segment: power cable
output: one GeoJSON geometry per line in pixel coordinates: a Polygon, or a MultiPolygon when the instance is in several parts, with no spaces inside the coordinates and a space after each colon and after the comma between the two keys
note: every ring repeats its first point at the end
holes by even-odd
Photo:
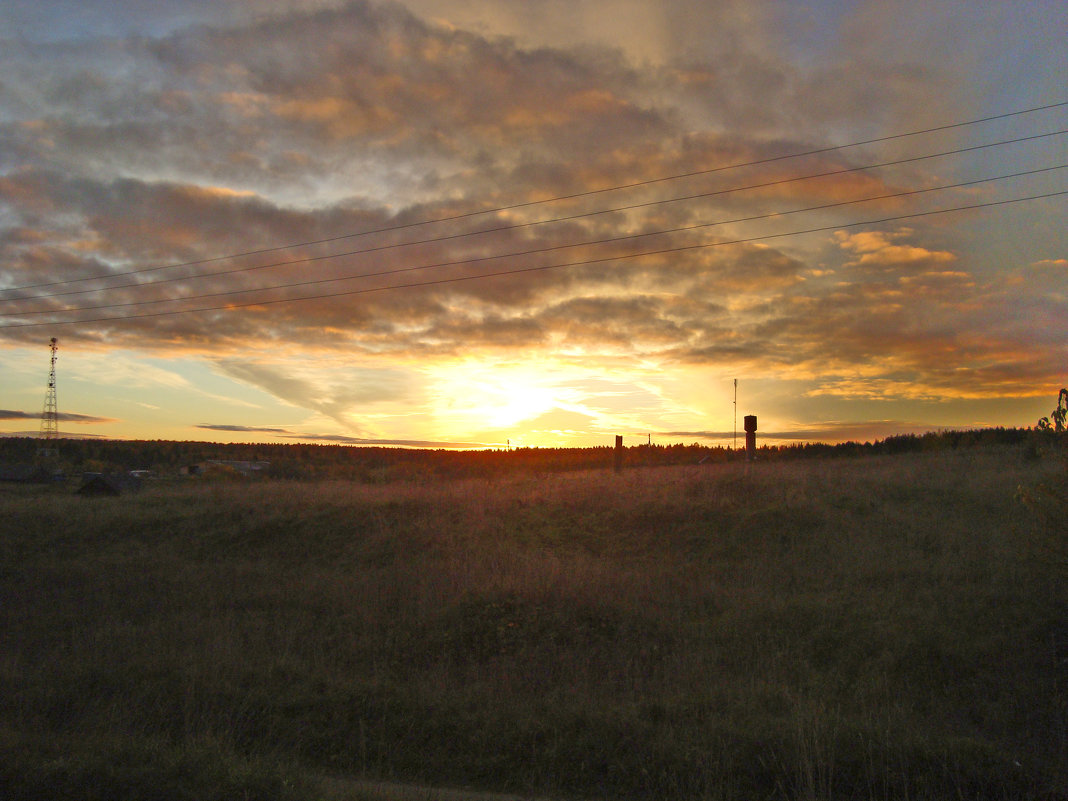
{"type": "Polygon", "coordinates": [[[725,241],[681,246],[637,253],[507,270],[468,276],[457,276],[410,283],[350,290],[339,292],[208,307],[66,321],[52,321],[16,324],[0,324],[0,329],[9,329],[48,326],[82,325],[88,323],[121,321],[237,309],[374,293],[399,289],[406,289],[454,283],[579,266],[585,266],[708,248],[749,243],[790,236],[796,236],[855,227],[992,207],[1068,195],[1068,189],[1055,192],[948,208],[862,221],[725,241]]]}
{"type": "Polygon", "coordinates": [[[139,274],[230,260],[295,248],[319,245],[351,238],[398,231],[431,224],[449,222],[567,200],[572,200],[692,177],[827,153],[845,149],[960,128],[1066,106],[1068,101],[1052,103],[975,119],[843,144],[732,164],[649,179],[598,189],[467,212],[436,218],[421,220],[326,238],[185,262],[137,269],[121,273],[114,273],[8,288],[0,291],[20,291],[128,275],[139,274]]]}
{"type": "MultiPolygon", "coordinates": [[[[110,304],[1,313],[5,317],[20,317],[43,314],[59,314],[82,311],[113,309],[169,303],[176,303],[254,293],[333,283],[455,266],[466,265],[507,258],[514,258],[580,247],[589,247],[648,237],[679,233],[717,226],[755,221],[864,203],[929,193],[1066,169],[1067,164],[921,189],[897,192],[745,217],[709,222],[588,241],[417,266],[406,267],[361,274],[193,295],[177,298],[166,298],[110,304]]],[[[323,260],[351,254],[337,254],[310,258],[305,261],[323,260]]],[[[149,288],[165,282],[131,285],[140,288],[149,288]]]]}
{"type": "MultiPolygon", "coordinates": [[[[136,282],[67,292],[45,293],[28,297],[0,298],[0,303],[73,296],[120,289],[151,287],[167,283],[182,282],[307,263],[329,259],[379,252],[417,245],[437,243],[474,236],[519,229],[678,202],[708,198],[739,192],[785,185],[815,179],[898,165],[1067,134],[1068,129],[922,155],[759,183],[683,196],[644,202],[541,220],[510,224],[491,228],[318,256],[311,256],[259,265],[192,275],[160,279],[146,283],[136,282]]],[[[9,289],[0,291],[17,291],[55,285],[97,280],[98,276],[9,289]]],[[[113,278],[139,274],[145,271],[128,271],[107,276],[113,278]]]]}

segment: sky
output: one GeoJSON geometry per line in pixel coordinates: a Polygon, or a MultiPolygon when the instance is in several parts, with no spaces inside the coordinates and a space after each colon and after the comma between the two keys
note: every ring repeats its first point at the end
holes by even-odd
{"type": "Polygon", "coordinates": [[[1068,7],[1060,0],[913,2],[909,0],[408,0],[4,0],[0,19],[0,435],[37,435],[46,398],[52,337],[57,337],[56,390],[60,436],[234,442],[297,442],[468,448],[594,446],[625,442],[730,444],[745,415],[756,415],[762,442],[867,440],[948,428],[1034,425],[1068,382],[1068,89],[1068,7]]]}

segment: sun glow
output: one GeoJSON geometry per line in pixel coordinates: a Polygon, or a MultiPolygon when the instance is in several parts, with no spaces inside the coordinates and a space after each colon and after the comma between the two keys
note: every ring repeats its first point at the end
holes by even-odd
{"type": "Polygon", "coordinates": [[[475,429],[493,430],[513,426],[523,421],[533,419],[555,408],[570,406],[574,401],[572,390],[558,386],[564,377],[547,366],[506,364],[494,365],[480,362],[455,364],[432,370],[437,415],[459,425],[475,429]]]}

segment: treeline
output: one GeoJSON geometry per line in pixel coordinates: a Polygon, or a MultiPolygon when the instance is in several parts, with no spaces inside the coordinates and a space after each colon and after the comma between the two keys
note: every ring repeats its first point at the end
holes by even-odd
{"type": "MultiPolygon", "coordinates": [[[[302,444],[238,443],[233,444],[178,441],[134,441],[59,439],[54,443],[59,455],[56,466],[67,473],[149,470],[163,476],[177,474],[182,468],[214,461],[270,463],[264,474],[279,479],[346,479],[371,483],[432,478],[488,477],[505,472],[556,472],[611,467],[615,451],[609,447],[581,448],[519,448],[464,451],[302,444]]],[[[728,450],[694,444],[627,448],[625,463],[659,465],[694,463],[705,460],[727,461],[728,450]]],[[[34,438],[0,438],[0,463],[27,463],[35,461],[40,442],[34,438]]]]}
{"type": "MultiPolygon", "coordinates": [[[[240,443],[234,444],[161,440],[135,441],[65,439],[57,441],[58,468],[70,475],[85,472],[153,471],[162,477],[178,474],[181,468],[217,460],[270,463],[264,474],[277,479],[344,479],[369,483],[450,478],[490,477],[504,473],[538,473],[610,468],[615,464],[613,447],[573,448],[522,448],[463,451],[301,444],[240,443]]],[[[1038,447],[1058,436],[1052,432],[1017,428],[990,428],[978,430],[957,430],[893,436],[875,442],[807,443],[762,446],[757,449],[757,460],[770,461],[814,458],[844,458],[1002,445],[1038,447]]],[[[712,464],[744,459],[744,450],[696,444],[643,445],[624,448],[623,467],[712,464]]],[[[35,438],[0,437],[0,463],[27,463],[35,461],[39,443],[35,438]]]]}
{"type": "Polygon", "coordinates": [[[809,443],[770,447],[759,449],[763,457],[777,459],[827,457],[845,457],[871,455],[887,455],[1000,445],[1038,445],[1051,443],[1053,439],[1044,432],[1033,429],[994,427],[984,429],[946,430],[921,434],[894,435],[878,441],[861,443],[852,441],[837,444],[809,443]]]}

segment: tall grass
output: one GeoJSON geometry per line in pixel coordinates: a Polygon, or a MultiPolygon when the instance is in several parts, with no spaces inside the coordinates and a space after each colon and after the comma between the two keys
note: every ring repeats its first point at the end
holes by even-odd
{"type": "Polygon", "coordinates": [[[1017,485],[1051,480],[1056,465],[994,448],[866,459],[659,469],[383,485],[289,482],[163,485],[118,500],[5,491],[0,551],[0,783],[9,798],[311,798],[330,795],[316,776],[355,776],[576,798],[783,799],[1052,799],[1068,797],[1064,634],[1068,631],[1064,588],[1031,549],[1037,524],[1014,498],[1017,485]]]}

